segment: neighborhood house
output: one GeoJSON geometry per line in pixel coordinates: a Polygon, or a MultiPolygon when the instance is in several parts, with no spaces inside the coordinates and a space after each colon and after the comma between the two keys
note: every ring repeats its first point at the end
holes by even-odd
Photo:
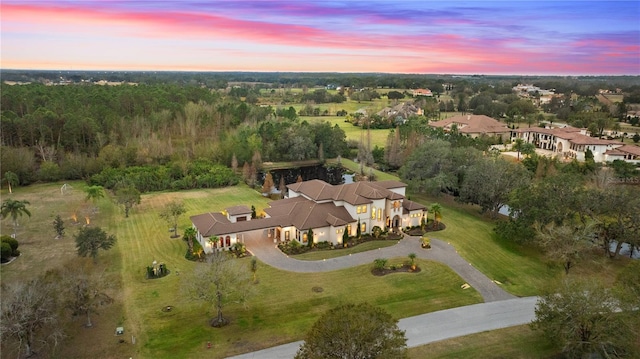
{"type": "Polygon", "coordinates": [[[216,212],[206,213],[190,217],[193,225],[197,232],[197,238],[206,253],[210,253],[216,249],[227,249],[236,243],[243,243],[247,240],[271,240],[275,243],[295,240],[305,245],[310,240],[316,243],[325,241],[335,245],[341,244],[345,230],[349,236],[356,236],[358,224],[362,234],[370,233],[374,227],[379,227],[383,230],[396,231],[403,227],[418,226],[426,215],[426,207],[405,198],[406,184],[396,181],[360,182],[338,185],[332,185],[320,180],[312,180],[288,185],[288,198],[268,203],[269,207],[263,210],[266,214],[265,218],[251,219],[251,209],[245,206],[236,206],[226,209],[225,213],[216,212]],[[313,238],[308,238],[309,230],[313,233],[313,238]],[[211,240],[217,237],[218,241],[211,240]]]}
{"type": "Polygon", "coordinates": [[[534,127],[514,130],[515,138],[520,138],[527,142],[534,144],[538,148],[551,151],[566,159],[576,159],[584,162],[587,151],[592,151],[594,162],[610,162],[616,160],[621,160],[633,163],[640,163],[640,147],[628,145],[618,141],[601,139],[596,137],[587,136],[586,130],[568,126],[563,127],[548,128],[534,127]]]}

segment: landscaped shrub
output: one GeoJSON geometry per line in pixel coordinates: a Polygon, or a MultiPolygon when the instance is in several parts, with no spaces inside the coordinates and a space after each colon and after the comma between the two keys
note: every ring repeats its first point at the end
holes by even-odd
{"type": "Polygon", "coordinates": [[[230,247],[230,252],[234,254],[237,258],[245,257],[246,255],[246,248],[245,244],[237,242],[230,247]]]}
{"type": "Polygon", "coordinates": [[[20,251],[18,249],[19,244],[17,240],[8,235],[4,235],[0,237],[0,242],[2,243],[6,243],[10,246],[11,252],[11,256],[15,257],[20,255],[20,251]]]}
{"type": "Polygon", "coordinates": [[[316,245],[317,249],[324,250],[329,249],[333,247],[332,243],[331,243],[327,241],[321,241],[323,242],[318,242],[316,245]]]}
{"type": "Polygon", "coordinates": [[[191,252],[188,247],[186,251],[185,258],[192,261],[198,261],[202,259],[202,255],[204,252],[203,248],[197,240],[193,240],[193,249],[191,252]]]}
{"type": "Polygon", "coordinates": [[[378,226],[374,226],[372,229],[372,233],[373,237],[377,239],[381,236],[382,232],[382,229],[378,226]]]}
{"type": "Polygon", "coordinates": [[[0,245],[0,257],[2,261],[3,262],[7,262],[11,257],[12,250],[10,245],[6,242],[2,242],[0,245]]]}
{"type": "Polygon", "coordinates": [[[307,246],[302,246],[298,241],[294,240],[283,243],[282,243],[278,245],[279,249],[284,253],[288,255],[292,255],[299,254],[307,252],[310,248],[307,246]]]}

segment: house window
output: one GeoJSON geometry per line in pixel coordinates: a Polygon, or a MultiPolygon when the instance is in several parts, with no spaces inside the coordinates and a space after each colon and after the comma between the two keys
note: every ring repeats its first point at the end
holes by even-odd
{"type": "Polygon", "coordinates": [[[366,223],[361,223],[361,231],[362,233],[366,233],[366,223]]]}
{"type": "Polygon", "coordinates": [[[363,206],[362,207],[362,213],[367,213],[367,206],[365,205],[363,206]]]}
{"type": "Polygon", "coordinates": [[[376,209],[373,205],[371,211],[371,219],[375,219],[376,215],[376,209]]]}
{"type": "Polygon", "coordinates": [[[382,212],[381,208],[378,208],[377,217],[379,222],[381,220],[382,212]]]}
{"type": "Polygon", "coordinates": [[[351,226],[349,225],[346,226],[347,233],[350,237],[351,234],[351,226]]]}
{"type": "Polygon", "coordinates": [[[285,232],[285,241],[290,241],[290,231],[288,230],[286,231],[285,232]]]}
{"type": "Polygon", "coordinates": [[[302,242],[305,243],[307,243],[308,239],[307,237],[307,233],[304,233],[302,238],[302,242]]]}
{"type": "Polygon", "coordinates": [[[361,207],[359,206],[357,206],[356,209],[357,214],[360,214],[361,212],[361,207]]]}

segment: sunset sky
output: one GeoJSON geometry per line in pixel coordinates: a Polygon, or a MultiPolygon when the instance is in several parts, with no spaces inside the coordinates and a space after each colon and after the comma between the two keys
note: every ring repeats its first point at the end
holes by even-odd
{"type": "Polygon", "coordinates": [[[67,0],[19,1],[1,0],[1,69],[241,71],[324,72],[380,72],[397,73],[561,75],[640,75],[640,1],[408,1],[215,1],[203,0],[165,1],[129,0],[75,1],[67,0]]]}

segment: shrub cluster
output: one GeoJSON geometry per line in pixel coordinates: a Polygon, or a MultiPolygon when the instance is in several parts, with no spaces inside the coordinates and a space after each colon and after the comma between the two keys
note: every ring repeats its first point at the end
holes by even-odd
{"type": "Polygon", "coordinates": [[[2,235],[0,238],[0,250],[1,254],[0,256],[2,262],[6,262],[12,257],[16,257],[20,255],[20,251],[17,249],[19,245],[18,241],[10,236],[6,235],[2,235]]]}

